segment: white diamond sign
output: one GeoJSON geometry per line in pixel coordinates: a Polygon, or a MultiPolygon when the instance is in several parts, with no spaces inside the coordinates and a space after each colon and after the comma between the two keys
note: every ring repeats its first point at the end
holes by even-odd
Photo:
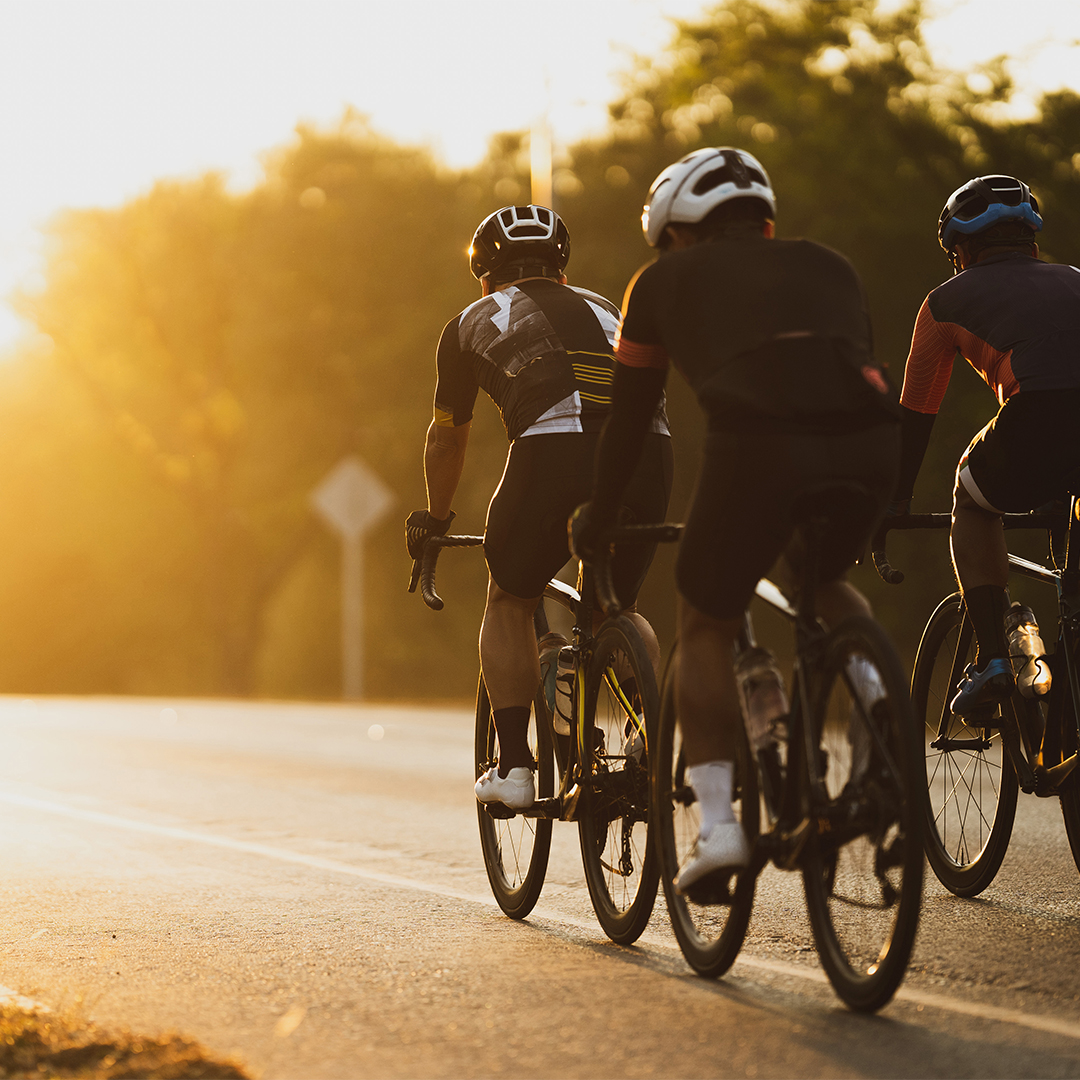
{"type": "Polygon", "coordinates": [[[386,514],[393,501],[392,493],[373,472],[355,455],[348,455],[338,463],[311,494],[312,505],[321,518],[338,533],[342,541],[341,590],[341,618],[343,697],[356,701],[363,696],[364,672],[363,609],[364,605],[363,534],[386,514]]]}
{"type": "Polygon", "coordinates": [[[312,492],[312,504],[323,519],[347,540],[358,537],[382,518],[393,502],[392,494],[383,482],[354,454],[342,459],[312,492]]]}

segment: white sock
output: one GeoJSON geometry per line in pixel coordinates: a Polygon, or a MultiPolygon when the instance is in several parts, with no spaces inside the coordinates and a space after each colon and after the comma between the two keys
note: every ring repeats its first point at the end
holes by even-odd
{"type": "Polygon", "coordinates": [[[732,807],[733,761],[713,761],[687,767],[686,777],[697,798],[701,816],[699,835],[703,838],[707,837],[715,825],[731,823],[736,820],[732,807]]]}

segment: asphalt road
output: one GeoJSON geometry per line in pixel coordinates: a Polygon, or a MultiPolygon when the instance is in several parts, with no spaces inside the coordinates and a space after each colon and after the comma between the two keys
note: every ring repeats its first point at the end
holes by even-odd
{"type": "Polygon", "coordinates": [[[996,883],[978,900],[956,900],[930,878],[913,967],[896,1000],[874,1018],[852,1015],[838,1003],[816,963],[797,876],[768,871],[762,879],[746,949],[730,975],[716,983],[694,977],[678,952],[660,900],[650,928],[635,948],[614,947],[595,924],[582,879],[575,826],[556,823],[551,867],[538,909],[525,923],[510,922],[493,906],[481,863],[472,795],[471,717],[464,711],[144,700],[0,699],[0,890],[4,911],[0,984],[19,995],[145,1034],[174,1029],[198,1039],[218,1055],[235,1054],[262,1077],[1080,1076],[1080,878],[1069,852],[1056,802],[1022,797],[1012,846],[996,883]]]}

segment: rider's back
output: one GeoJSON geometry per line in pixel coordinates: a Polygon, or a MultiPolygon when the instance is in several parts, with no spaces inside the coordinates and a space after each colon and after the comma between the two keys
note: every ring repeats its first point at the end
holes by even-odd
{"type": "Polygon", "coordinates": [[[1020,390],[1060,390],[1080,387],[1080,271],[1069,265],[1046,263],[1025,254],[1010,252],[987,256],[932,291],[926,301],[936,324],[962,329],[1005,359],[1020,390]]]}
{"type": "Polygon", "coordinates": [[[884,380],[873,361],[869,320],[860,279],[848,259],[824,246],[807,240],[781,240],[746,234],[723,237],[666,254],[645,268],[633,284],[633,302],[623,328],[624,338],[645,345],[660,344],[694,389],[714,428],[769,425],[781,429],[849,430],[888,420],[884,380]]]}

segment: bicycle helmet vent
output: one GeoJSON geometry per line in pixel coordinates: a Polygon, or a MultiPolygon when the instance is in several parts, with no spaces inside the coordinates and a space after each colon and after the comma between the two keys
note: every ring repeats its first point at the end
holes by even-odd
{"type": "Polygon", "coordinates": [[[955,254],[955,245],[962,238],[972,236],[1004,221],[1022,221],[1034,232],[1041,231],[1043,223],[1037,201],[1026,184],[1015,178],[1003,175],[989,175],[972,179],[952,193],[941,213],[938,226],[938,239],[943,249],[951,256],[955,254]]]}
{"type": "Polygon", "coordinates": [[[504,207],[484,219],[476,230],[469,250],[470,268],[475,278],[482,279],[492,273],[508,272],[525,267],[546,267],[562,273],[568,263],[570,251],[569,233],[560,217],[550,208],[534,205],[504,207]]]}
{"type": "Polygon", "coordinates": [[[759,162],[747,152],[731,147],[698,149],[662,171],[652,183],[642,215],[642,226],[646,241],[653,247],[659,246],[666,226],[672,223],[698,223],[719,205],[737,198],[755,198],[764,203],[769,217],[774,218],[776,211],[775,197],[767,174],[759,162]]]}

